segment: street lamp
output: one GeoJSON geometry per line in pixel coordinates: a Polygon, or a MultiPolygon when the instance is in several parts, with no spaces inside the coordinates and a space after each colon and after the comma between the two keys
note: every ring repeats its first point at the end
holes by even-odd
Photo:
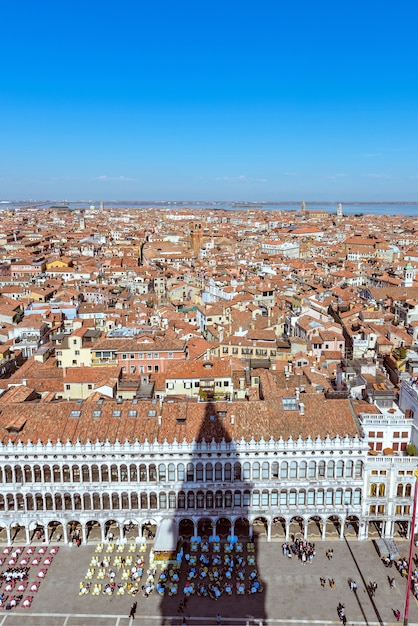
{"type": "Polygon", "coordinates": [[[404,615],[404,620],[403,622],[404,626],[408,625],[410,594],[414,549],[415,526],[417,505],[418,487],[418,469],[414,470],[415,483],[414,487],[413,506],[413,510],[411,523],[410,540],[409,554],[408,565],[408,572],[406,592],[404,615]]]}

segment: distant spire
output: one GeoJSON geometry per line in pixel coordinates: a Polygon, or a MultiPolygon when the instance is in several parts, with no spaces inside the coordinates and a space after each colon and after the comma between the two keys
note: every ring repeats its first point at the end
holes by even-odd
{"type": "Polygon", "coordinates": [[[302,201],[302,203],[301,207],[302,213],[305,213],[306,211],[306,205],[305,201],[302,201]]]}

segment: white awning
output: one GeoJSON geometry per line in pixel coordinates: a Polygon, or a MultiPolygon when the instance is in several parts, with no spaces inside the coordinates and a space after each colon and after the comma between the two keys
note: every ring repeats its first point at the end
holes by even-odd
{"type": "Polygon", "coordinates": [[[176,550],[178,541],[178,528],[176,522],[171,518],[166,518],[162,520],[162,521],[157,530],[156,536],[153,548],[155,552],[162,552],[160,551],[172,552],[176,550]]]}

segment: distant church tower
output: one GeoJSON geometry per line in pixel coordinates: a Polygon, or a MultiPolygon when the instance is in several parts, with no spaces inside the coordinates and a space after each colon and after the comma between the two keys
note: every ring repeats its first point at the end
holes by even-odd
{"type": "Polygon", "coordinates": [[[81,215],[79,221],[79,230],[85,230],[85,221],[84,212],[81,212],[81,215]]]}
{"type": "Polygon", "coordinates": [[[415,271],[410,262],[409,261],[405,267],[404,266],[403,275],[402,286],[407,287],[412,287],[413,285],[415,271]]]}
{"type": "Polygon", "coordinates": [[[339,223],[341,220],[343,216],[342,207],[342,203],[340,203],[338,204],[337,213],[337,222],[339,223]]]}
{"type": "Polygon", "coordinates": [[[302,216],[305,217],[306,217],[306,205],[305,201],[302,201],[301,210],[302,212],[302,216]]]}

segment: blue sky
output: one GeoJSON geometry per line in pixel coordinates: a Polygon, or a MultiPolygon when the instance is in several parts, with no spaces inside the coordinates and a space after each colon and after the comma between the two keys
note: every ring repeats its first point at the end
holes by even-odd
{"type": "Polygon", "coordinates": [[[155,200],[237,200],[418,201],[418,39],[416,35],[418,5],[412,1],[393,4],[365,0],[345,2],[212,0],[208,2],[121,0],[114,2],[91,0],[20,0],[2,3],[0,49],[3,69],[0,74],[0,200],[24,199],[155,200]]]}

